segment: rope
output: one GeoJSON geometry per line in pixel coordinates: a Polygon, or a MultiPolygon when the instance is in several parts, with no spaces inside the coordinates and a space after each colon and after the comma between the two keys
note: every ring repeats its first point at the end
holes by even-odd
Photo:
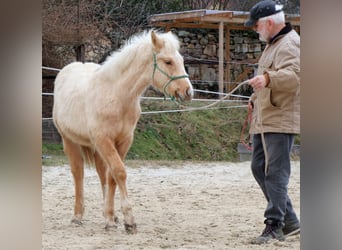
{"type": "MultiPolygon", "coordinates": [[[[158,101],[163,100],[161,101],[169,100],[167,101],[171,100],[171,98],[157,97],[152,97],[142,96],[141,95],[140,100],[147,100],[158,101]]],[[[212,99],[196,98],[197,99],[193,98],[191,102],[215,102],[218,100],[216,99],[212,99]]],[[[247,100],[243,100],[234,99],[230,100],[225,100],[222,102],[232,103],[236,103],[248,102],[247,100]]],[[[48,93],[46,94],[50,94],[52,93],[48,93]]],[[[44,94],[43,92],[42,94],[44,94]]]]}
{"type": "Polygon", "coordinates": [[[246,84],[249,84],[249,80],[246,80],[240,83],[224,97],[219,100],[215,101],[215,102],[205,106],[201,107],[192,107],[186,106],[181,104],[175,100],[176,103],[181,107],[186,109],[190,111],[191,109],[191,111],[200,109],[209,108],[214,106],[228,98],[238,89],[242,86],[246,84]]]}
{"type": "Polygon", "coordinates": [[[256,93],[257,97],[258,113],[258,122],[261,128],[261,139],[264,153],[265,159],[265,175],[267,175],[268,171],[269,164],[268,163],[268,158],[267,147],[263,130],[262,119],[262,115],[260,103],[260,96],[258,96],[258,92],[259,94],[258,90],[256,93]]]}
{"type": "MultiPolygon", "coordinates": [[[[179,110],[174,110],[156,111],[149,111],[141,112],[142,115],[147,114],[154,114],[165,113],[180,112],[184,112],[193,111],[195,110],[189,109],[177,109],[179,110]]],[[[197,107],[195,111],[204,110],[222,109],[240,108],[244,108],[248,105],[234,105],[236,106],[226,107],[217,107],[205,108],[197,107]]]]}
{"type": "MultiPolygon", "coordinates": [[[[227,94],[228,93],[217,92],[204,90],[194,89],[195,92],[199,92],[213,94],[222,95],[226,96],[227,94]]],[[[244,98],[249,99],[250,97],[251,96],[236,95],[232,94],[231,97],[244,98]]]]}
{"type": "MultiPolygon", "coordinates": [[[[252,112],[249,108],[247,114],[247,115],[244,122],[241,132],[240,138],[240,142],[246,149],[250,151],[252,150],[252,146],[250,144],[250,140],[247,144],[244,137],[245,130],[247,129],[248,124],[250,124],[252,117],[252,112]]],[[[250,139],[250,135],[249,133],[247,139],[250,139]]]]}
{"type": "MultiPolygon", "coordinates": [[[[174,110],[150,111],[145,111],[141,112],[141,115],[150,114],[155,114],[168,113],[183,112],[187,112],[192,110],[186,109],[180,109],[178,110],[174,110]]],[[[234,105],[236,106],[224,107],[215,107],[203,109],[196,109],[199,110],[206,110],[221,109],[225,109],[240,108],[244,108],[248,105],[234,105]]],[[[52,118],[42,118],[42,120],[51,120],[54,118],[50,117],[52,118]]]]}

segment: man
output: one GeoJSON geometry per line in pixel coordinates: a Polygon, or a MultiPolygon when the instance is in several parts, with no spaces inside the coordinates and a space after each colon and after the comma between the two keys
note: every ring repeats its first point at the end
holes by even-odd
{"type": "Polygon", "coordinates": [[[252,28],[258,33],[261,40],[266,42],[267,44],[259,60],[257,75],[248,81],[255,91],[250,98],[249,107],[253,112],[250,132],[253,136],[253,149],[251,167],[253,175],[262,190],[267,201],[267,206],[264,213],[266,226],[261,235],[252,242],[257,244],[266,243],[273,239],[284,240],[286,235],[299,233],[300,224],[288,195],[288,185],[291,171],[290,160],[290,154],[295,135],[300,133],[300,101],[299,97],[300,87],[300,37],[285,20],[284,13],[281,6],[269,0],[265,0],[258,3],[251,8],[249,17],[244,26],[252,28]]]}

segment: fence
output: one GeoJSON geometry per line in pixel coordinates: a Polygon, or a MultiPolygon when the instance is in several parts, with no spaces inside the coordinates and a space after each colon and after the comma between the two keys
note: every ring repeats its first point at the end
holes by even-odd
{"type": "MultiPolygon", "coordinates": [[[[42,135],[42,141],[52,143],[61,143],[61,137],[58,132],[53,122],[52,117],[53,95],[53,82],[54,78],[50,76],[46,78],[47,80],[47,84],[43,81],[43,85],[48,85],[45,89],[52,92],[42,92],[43,99],[45,98],[48,100],[43,101],[42,135]]],[[[146,115],[177,112],[185,112],[190,111],[207,109],[230,108],[237,108],[246,107],[246,103],[249,98],[249,96],[230,94],[228,95],[238,99],[236,100],[225,100],[222,102],[233,103],[237,103],[233,106],[219,107],[211,107],[209,108],[205,106],[193,109],[180,109],[166,110],[146,111],[141,113],[142,115],[146,115]]],[[[198,89],[194,89],[195,92],[200,93],[204,93],[208,95],[213,95],[224,96],[229,94],[203,90],[198,89]]],[[[170,98],[150,97],[141,97],[142,100],[146,99],[149,100],[157,100],[163,101],[170,98]]],[[[194,99],[193,102],[215,102],[218,100],[212,99],[205,99],[194,99]]],[[[42,67],[43,70],[59,71],[59,69],[48,67],[42,67]]],[[[202,82],[207,82],[205,81],[199,81],[202,82]]]]}

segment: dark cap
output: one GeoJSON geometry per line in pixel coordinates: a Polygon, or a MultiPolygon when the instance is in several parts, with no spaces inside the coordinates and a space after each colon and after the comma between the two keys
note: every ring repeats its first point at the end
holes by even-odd
{"type": "Polygon", "coordinates": [[[263,0],[256,4],[251,8],[250,13],[249,19],[245,22],[244,26],[248,27],[252,27],[256,25],[257,21],[261,18],[269,16],[277,13],[281,11],[283,6],[281,5],[275,5],[277,4],[273,1],[269,0],[263,0]]]}

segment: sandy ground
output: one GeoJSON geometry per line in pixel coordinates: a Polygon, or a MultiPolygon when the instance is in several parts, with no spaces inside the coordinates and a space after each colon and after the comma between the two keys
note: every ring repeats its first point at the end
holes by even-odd
{"type": "MultiPolygon", "coordinates": [[[[42,210],[43,222],[42,243],[43,249],[185,249],[292,249],[300,249],[300,235],[292,236],[281,242],[277,241],[269,244],[260,246],[251,244],[250,241],[261,233],[264,227],[263,220],[263,212],[266,205],[265,200],[250,171],[250,162],[235,163],[219,162],[196,163],[190,162],[127,162],[128,177],[127,181],[130,199],[138,228],[138,233],[134,235],[126,234],[123,226],[118,193],[115,200],[116,204],[116,212],[121,222],[116,230],[106,231],[102,214],[102,193],[97,175],[94,168],[87,167],[85,173],[85,212],[83,225],[79,226],[70,223],[73,213],[74,192],[72,177],[68,166],[42,167],[42,210]]],[[[298,216],[300,217],[300,163],[295,160],[292,164],[292,174],[289,186],[289,193],[298,216]]]]}

